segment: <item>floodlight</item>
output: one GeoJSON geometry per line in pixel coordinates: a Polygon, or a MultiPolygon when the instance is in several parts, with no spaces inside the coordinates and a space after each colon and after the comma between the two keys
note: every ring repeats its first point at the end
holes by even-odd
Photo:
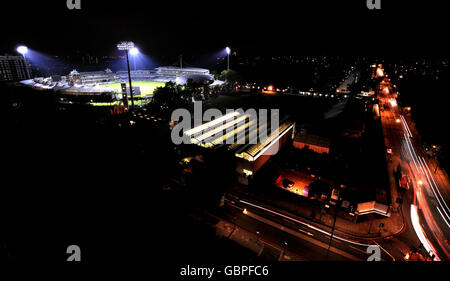
{"type": "Polygon", "coordinates": [[[135,48],[135,46],[133,42],[129,41],[124,41],[117,44],[117,48],[120,50],[130,50],[134,48],[135,48]]]}
{"type": "Polygon", "coordinates": [[[130,54],[134,56],[138,54],[139,52],[138,48],[134,47],[129,50],[130,54]]]}
{"type": "Polygon", "coordinates": [[[232,50],[228,47],[225,48],[227,55],[227,70],[229,70],[229,59],[231,51],[232,50]]]}
{"type": "Polygon", "coordinates": [[[17,52],[18,52],[23,55],[24,55],[28,52],[28,48],[25,46],[20,46],[17,48],[17,52]]]}
{"type": "Polygon", "coordinates": [[[117,49],[125,51],[126,57],[127,66],[129,82],[129,86],[131,99],[132,106],[130,107],[134,108],[134,104],[133,91],[131,75],[130,71],[128,55],[128,51],[130,51],[134,53],[135,52],[130,50],[136,49],[134,43],[131,41],[123,41],[117,44],[117,49]]]}

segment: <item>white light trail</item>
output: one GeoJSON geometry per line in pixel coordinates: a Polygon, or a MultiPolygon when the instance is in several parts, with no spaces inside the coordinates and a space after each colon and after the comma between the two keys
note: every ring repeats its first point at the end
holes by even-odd
{"type": "MultiPolygon", "coordinates": [[[[432,174],[431,173],[428,168],[427,172],[428,172],[431,174],[426,173],[427,180],[432,191],[439,205],[442,209],[443,210],[446,217],[444,217],[438,207],[437,208],[439,212],[448,226],[450,227],[448,220],[450,220],[450,218],[445,209],[444,208],[444,204],[445,206],[445,207],[448,211],[448,207],[440,192],[436,185],[431,182],[430,177],[432,178],[432,174]],[[439,193],[439,197],[438,195],[439,193]]],[[[421,162],[422,161],[423,161],[422,165],[427,164],[426,163],[422,156],[421,162]]],[[[433,181],[434,183],[434,178],[433,181]]]]}
{"type": "Polygon", "coordinates": [[[425,174],[425,172],[424,168],[420,165],[420,161],[418,156],[413,147],[411,140],[408,138],[406,138],[406,140],[412,152],[413,156],[417,161],[418,164],[419,162],[419,166],[421,170],[422,171],[418,171],[420,172],[418,173],[425,174]]]}
{"type": "MultiPolygon", "coordinates": [[[[444,217],[439,207],[437,207],[437,209],[442,217],[444,218],[444,217]]],[[[447,225],[450,229],[450,224],[444,219],[444,221],[447,225]]]]}
{"type": "Polygon", "coordinates": [[[416,205],[411,205],[411,221],[413,225],[413,227],[420,241],[424,247],[428,252],[430,255],[434,255],[436,261],[440,261],[439,257],[438,256],[433,249],[429,242],[426,238],[420,225],[417,207],[416,205]]]}
{"type": "MultiPolygon", "coordinates": [[[[309,228],[315,230],[328,236],[331,236],[331,233],[328,232],[316,227],[301,221],[285,215],[280,213],[252,203],[242,200],[238,200],[241,202],[259,209],[264,210],[277,215],[296,222],[308,227],[309,228]]],[[[335,235],[333,235],[333,238],[350,243],[356,245],[367,247],[373,245],[371,244],[365,244],[352,241],[345,239],[335,235]]]]}
{"type": "Polygon", "coordinates": [[[402,116],[404,115],[400,115],[400,116],[402,123],[403,126],[407,132],[410,138],[412,138],[413,137],[408,125],[407,124],[407,123],[404,117],[402,116]]]}
{"type": "Polygon", "coordinates": [[[413,153],[410,148],[409,146],[408,139],[408,138],[405,133],[404,136],[404,137],[406,144],[406,146],[411,155],[411,157],[416,168],[416,169],[420,175],[421,171],[419,169],[415,159],[413,153]]]}
{"type": "Polygon", "coordinates": [[[432,180],[436,189],[440,196],[440,197],[445,205],[447,210],[450,211],[450,210],[442,196],[438,188],[437,189],[437,185],[434,179],[434,177],[430,170],[428,165],[423,157],[422,158],[422,159],[428,172],[429,173],[432,180]]]}

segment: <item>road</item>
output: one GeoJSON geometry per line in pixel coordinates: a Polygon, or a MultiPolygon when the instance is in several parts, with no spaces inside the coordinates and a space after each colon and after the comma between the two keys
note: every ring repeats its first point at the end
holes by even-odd
{"type": "MultiPolygon", "coordinates": [[[[395,94],[384,90],[379,97],[379,102],[384,105],[385,110],[381,112],[381,119],[385,136],[385,141],[392,149],[392,161],[390,165],[390,178],[394,177],[392,172],[400,166],[403,173],[411,179],[411,186],[403,196],[403,212],[405,216],[407,225],[406,230],[400,235],[394,239],[411,247],[415,247],[422,244],[425,251],[431,256],[435,256],[434,260],[448,260],[450,256],[450,246],[448,242],[450,235],[450,210],[448,206],[448,200],[442,194],[448,194],[449,184],[436,178],[421,147],[420,137],[402,110],[398,108],[395,94]]],[[[395,243],[384,243],[387,249],[396,247],[395,243]]],[[[383,88],[387,86],[391,88],[388,81],[383,81],[383,88]]]]}
{"type": "Polygon", "coordinates": [[[371,255],[366,252],[369,246],[379,246],[381,250],[381,259],[387,261],[408,259],[411,255],[411,247],[418,248],[421,254],[420,259],[427,260],[448,260],[450,249],[449,243],[450,231],[450,213],[448,197],[450,190],[448,183],[441,177],[435,177],[430,164],[421,148],[420,136],[413,126],[411,120],[398,108],[395,95],[389,91],[393,86],[386,80],[380,85],[382,90],[379,96],[379,103],[385,105],[384,109],[381,113],[381,121],[386,145],[392,149],[391,157],[387,157],[388,169],[393,203],[392,210],[403,212],[405,227],[399,233],[377,240],[365,240],[334,235],[330,245],[330,240],[332,229],[324,225],[318,225],[262,203],[246,199],[244,195],[227,194],[224,207],[221,216],[232,223],[265,240],[270,241],[309,260],[366,260],[371,255]],[[397,187],[397,179],[393,173],[400,168],[403,173],[411,179],[410,188],[402,193],[397,187]],[[403,199],[403,203],[396,202],[397,198],[403,199]]]}
{"type": "MultiPolygon", "coordinates": [[[[310,261],[322,261],[326,260],[335,261],[356,261],[367,260],[372,253],[366,253],[369,246],[377,246],[376,242],[364,242],[354,241],[348,238],[334,235],[331,244],[330,244],[331,228],[326,229],[294,216],[285,212],[263,204],[243,199],[231,194],[227,194],[221,216],[230,222],[265,240],[273,243],[310,261]],[[330,252],[327,250],[330,245],[330,252]]],[[[392,260],[392,257],[382,249],[380,248],[381,260],[392,260]]]]}

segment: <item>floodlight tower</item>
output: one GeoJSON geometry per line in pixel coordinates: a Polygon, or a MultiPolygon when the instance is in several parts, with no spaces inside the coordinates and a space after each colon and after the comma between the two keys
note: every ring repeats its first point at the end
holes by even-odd
{"type": "Polygon", "coordinates": [[[131,49],[135,48],[135,46],[133,42],[129,41],[124,41],[117,44],[117,48],[120,50],[124,50],[126,54],[127,67],[129,82],[130,93],[131,103],[132,104],[131,108],[134,108],[134,102],[133,95],[132,82],[130,70],[128,53],[131,49]]]}
{"type": "Polygon", "coordinates": [[[28,77],[30,77],[30,74],[27,66],[26,53],[28,52],[28,48],[25,46],[22,45],[17,47],[16,51],[22,55],[24,59],[25,67],[27,74],[28,77]]]}
{"type": "Polygon", "coordinates": [[[229,58],[231,51],[232,50],[228,47],[226,47],[226,50],[225,48],[227,55],[227,70],[229,70],[229,58]]]}
{"type": "Polygon", "coordinates": [[[139,53],[139,52],[138,48],[134,47],[135,48],[130,49],[130,53],[133,57],[134,66],[134,70],[136,70],[136,57],[139,53]]]}

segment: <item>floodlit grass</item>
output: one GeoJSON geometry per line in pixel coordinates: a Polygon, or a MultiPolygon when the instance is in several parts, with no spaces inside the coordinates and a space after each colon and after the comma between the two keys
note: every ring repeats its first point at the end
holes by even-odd
{"type": "MultiPolygon", "coordinates": [[[[107,106],[105,107],[111,106],[122,105],[122,103],[118,101],[113,101],[115,102],[90,102],[89,104],[93,106],[107,106]]],[[[142,106],[147,104],[150,103],[151,99],[146,99],[148,100],[134,100],[134,105],[137,106],[142,106]]],[[[128,105],[131,106],[131,100],[128,100],[128,105]]]]}
{"type": "MultiPolygon", "coordinates": [[[[132,81],[133,88],[134,87],[140,87],[141,92],[141,96],[152,96],[154,91],[157,87],[164,87],[165,83],[164,82],[146,81],[132,81]]],[[[121,92],[121,84],[117,82],[113,83],[111,83],[99,85],[101,87],[105,87],[109,86],[115,90],[116,91],[121,92]]],[[[129,83],[127,83],[127,86],[129,86],[129,83]]]]}

